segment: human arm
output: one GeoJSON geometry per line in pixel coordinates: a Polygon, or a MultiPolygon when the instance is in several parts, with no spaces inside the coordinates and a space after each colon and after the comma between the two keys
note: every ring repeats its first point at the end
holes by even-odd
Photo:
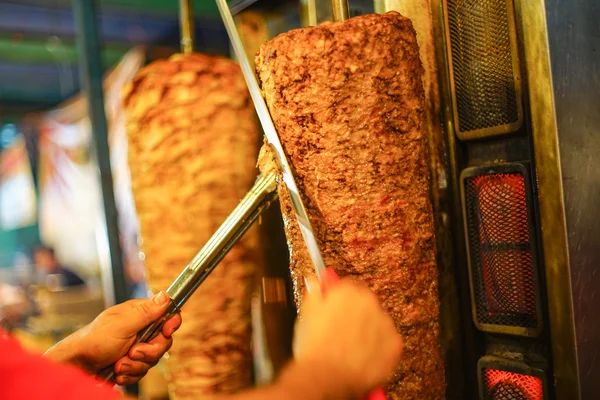
{"type": "Polygon", "coordinates": [[[140,299],[128,301],[109,308],[99,315],[94,321],[58,343],[46,352],[45,356],[58,362],[76,365],[93,375],[113,364],[116,372],[116,383],[120,385],[131,384],[136,382],[143,377],[150,368],[155,365],[172,344],[172,335],[181,323],[181,318],[178,314],[172,318],[164,325],[161,333],[148,343],[139,343],[131,348],[139,331],[162,316],[168,306],[169,300],[165,292],[161,292],[151,299],[140,299]]]}
{"type": "Polygon", "coordinates": [[[103,385],[80,369],[66,364],[58,364],[49,359],[35,354],[31,354],[24,350],[18,341],[0,329],[0,376],[2,376],[0,387],[0,399],[5,400],[40,399],[52,399],[77,400],[81,399],[92,400],[114,400],[121,399],[121,395],[109,385],[103,385]]]}
{"type": "Polygon", "coordinates": [[[337,378],[327,375],[327,372],[318,367],[312,366],[306,363],[292,362],[286,366],[277,380],[273,384],[232,395],[226,395],[217,397],[218,400],[316,400],[351,399],[352,397],[344,396],[341,391],[336,393],[329,381],[337,378]]]}
{"type": "Polygon", "coordinates": [[[310,294],[304,296],[301,318],[296,327],[294,348],[295,359],[282,373],[275,383],[266,387],[230,396],[219,397],[219,400],[301,400],[358,399],[385,382],[398,363],[403,350],[403,343],[394,326],[390,317],[384,313],[375,295],[365,286],[342,279],[338,284],[328,287],[327,294],[322,296],[318,281],[309,280],[310,294]]]}

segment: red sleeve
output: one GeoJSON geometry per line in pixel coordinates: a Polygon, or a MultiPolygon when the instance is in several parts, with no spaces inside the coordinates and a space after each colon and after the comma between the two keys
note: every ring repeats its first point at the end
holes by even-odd
{"type": "Polygon", "coordinates": [[[0,399],[7,400],[49,400],[53,399],[70,400],[115,400],[120,397],[118,392],[113,388],[105,384],[100,385],[98,381],[81,370],[72,366],[57,364],[48,359],[28,353],[20,345],[16,340],[0,329],[0,399]]]}

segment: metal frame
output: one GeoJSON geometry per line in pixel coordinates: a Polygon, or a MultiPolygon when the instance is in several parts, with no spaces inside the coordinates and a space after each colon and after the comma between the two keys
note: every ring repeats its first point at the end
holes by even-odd
{"type": "Polygon", "coordinates": [[[465,191],[464,184],[466,179],[471,177],[491,175],[505,173],[519,173],[523,175],[525,187],[529,234],[530,240],[529,244],[531,253],[535,292],[536,308],[536,312],[539,324],[536,328],[526,328],[513,326],[483,323],[478,320],[477,309],[477,303],[475,295],[474,278],[474,268],[479,268],[479,266],[473,265],[471,258],[471,245],[469,235],[466,235],[466,252],[469,277],[469,282],[471,297],[471,307],[473,322],[478,329],[484,332],[495,333],[528,337],[538,337],[541,333],[544,325],[542,307],[537,248],[537,239],[535,223],[534,203],[530,177],[528,168],[522,163],[504,163],[490,165],[482,167],[472,167],[464,169],[460,176],[460,189],[462,208],[463,223],[465,232],[469,231],[467,216],[465,191]]]}
{"type": "Polygon", "coordinates": [[[529,113],[539,202],[539,221],[541,229],[540,240],[543,246],[546,289],[548,300],[548,323],[550,330],[554,382],[556,398],[560,400],[580,399],[579,378],[572,298],[570,266],[568,252],[566,219],[556,120],[546,18],[545,0],[520,0],[516,8],[522,22],[524,62],[528,83],[529,113]]]}
{"type": "Polygon", "coordinates": [[[548,399],[548,392],[547,377],[545,371],[540,368],[530,366],[525,363],[494,356],[483,356],[478,362],[477,372],[479,387],[479,398],[484,399],[483,375],[482,374],[483,369],[490,368],[540,378],[542,382],[542,388],[544,395],[544,399],[548,399]]]}
{"type": "Polygon", "coordinates": [[[500,135],[515,133],[520,129],[523,124],[523,106],[521,70],[517,40],[515,17],[515,12],[512,0],[506,0],[508,17],[509,31],[511,54],[517,105],[518,118],[516,122],[487,128],[469,131],[461,131],[456,96],[454,71],[452,57],[452,52],[448,19],[448,9],[447,0],[443,0],[443,11],[445,35],[446,35],[446,51],[448,59],[448,67],[451,92],[452,114],[455,127],[455,132],[459,139],[464,140],[471,140],[478,139],[500,135]]]}

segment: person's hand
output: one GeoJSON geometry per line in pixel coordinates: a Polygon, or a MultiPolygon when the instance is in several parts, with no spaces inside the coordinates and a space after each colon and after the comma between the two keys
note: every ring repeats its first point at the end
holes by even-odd
{"type": "Polygon", "coordinates": [[[138,332],[162,316],[168,306],[169,298],[163,291],[151,299],[143,299],[131,300],[106,309],[91,323],[67,338],[48,351],[46,355],[60,361],[68,361],[78,364],[93,374],[113,364],[116,375],[116,384],[123,385],[135,383],[145,375],[150,368],[154,366],[172,345],[172,334],[177,330],[181,323],[181,316],[177,315],[173,317],[164,325],[161,333],[148,343],[140,343],[131,348],[138,332]]]}
{"type": "Polygon", "coordinates": [[[403,343],[393,324],[391,317],[384,313],[376,296],[365,286],[345,279],[328,286],[324,296],[317,280],[311,279],[306,282],[311,291],[304,296],[301,312],[301,318],[296,327],[294,349],[296,362],[321,371],[327,375],[327,385],[332,385],[329,392],[335,398],[359,398],[385,382],[398,364],[403,351],[403,343]]]}

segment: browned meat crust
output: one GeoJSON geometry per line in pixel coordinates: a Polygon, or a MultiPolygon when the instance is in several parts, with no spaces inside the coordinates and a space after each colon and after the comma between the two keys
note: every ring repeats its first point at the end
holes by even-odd
{"type": "MultiPolygon", "coordinates": [[[[384,307],[392,316],[406,343],[405,357],[387,389],[390,399],[444,399],[444,374],[439,343],[439,307],[432,208],[429,196],[426,135],[424,124],[424,94],[421,81],[422,70],[415,33],[410,21],[394,11],[383,15],[366,15],[350,19],[342,23],[326,23],[316,27],[292,30],[262,45],[256,59],[257,72],[271,113],[287,154],[293,167],[326,262],[340,274],[362,280],[378,295],[384,307]]],[[[300,307],[303,276],[314,272],[293,216],[287,192],[280,187],[282,211],[287,220],[286,230],[291,252],[291,267],[297,303],[300,307]]],[[[268,152],[264,152],[261,167],[268,168],[268,152]]]]}
{"type": "MultiPolygon", "coordinates": [[[[222,58],[196,54],[187,56],[177,55],[168,60],[156,61],[140,71],[131,84],[125,88],[125,99],[133,191],[141,228],[147,276],[153,290],[165,290],[216,230],[251,186],[256,176],[254,165],[260,138],[252,105],[239,67],[233,61],[222,58]]],[[[255,270],[260,260],[256,232],[250,231],[228,255],[183,308],[184,323],[176,335],[167,364],[172,399],[199,399],[213,394],[235,392],[252,385],[252,366],[250,318],[250,298],[255,270]]]]}

